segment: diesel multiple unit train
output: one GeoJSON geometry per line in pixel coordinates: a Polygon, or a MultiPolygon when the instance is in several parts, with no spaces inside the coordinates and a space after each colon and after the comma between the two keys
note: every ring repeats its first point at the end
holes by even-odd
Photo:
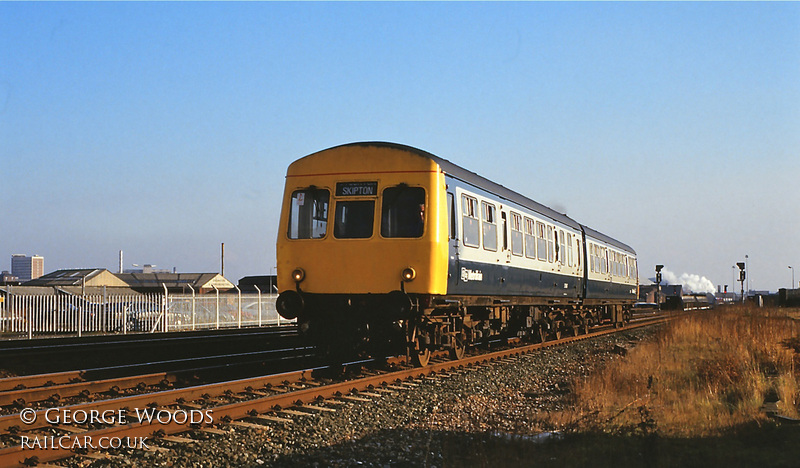
{"type": "Polygon", "coordinates": [[[638,295],[637,256],[632,248],[528,198],[425,151],[393,143],[365,142],[343,145],[317,152],[294,162],[288,167],[277,244],[279,298],[276,309],[285,318],[297,318],[301,330],[328,356],[345,358],[354,354],[375,356],[408,352],[417,365],[426,365],[433,350],[449,350],[454,359],[461,357],[469,344],[513,337],[543,340],[566,333],[585,333],[596,324],[606,322],[621,326],[630,316],[630,310],[638,295]]]}

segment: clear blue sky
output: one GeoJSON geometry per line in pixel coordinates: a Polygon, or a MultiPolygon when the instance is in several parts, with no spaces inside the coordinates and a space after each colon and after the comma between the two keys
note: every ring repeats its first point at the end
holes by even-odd
{"type": "Polygon", "coordinates": [[[6,3],[0,4],[0,168],[5,201],[0,204],[0,269],[10,269],[11,253],[43,254],[46,271],[74,267],[117,267],[118,250],[125,250],[126,265],[149,263],[186,272],[218,271],[220,242],[226,243],[226,276],[232,278],[273,272],[278,215],[286,166],[295,159],[327,147],[359,140],[387,140],[422,148],[505,185],[635,247],[639,254],[643,282],[659,262],[673,272],[706,276],[715,284],[732,284],[732,265],[750,255],[750,287],[773,290],[790,285],[791,265],[800,268],[800,3],[6,3]]]}

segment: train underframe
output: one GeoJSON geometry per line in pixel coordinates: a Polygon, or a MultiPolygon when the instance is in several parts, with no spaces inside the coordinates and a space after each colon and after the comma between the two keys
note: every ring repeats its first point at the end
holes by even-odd
{"type": "Polygon", "coordinates": [[[567,336],[588,333],[590,328],[602,324],[612,324],[616,327],[621,327],[630,320],[632,301],[621,300],[573,301],[557,299],[518,297],[452,296],[407,295],[398,290],[387,295],[311,295],[304,298],[304,310],[298,317],[299,328],[327,359],[336,362],[368,357],[378,357],[407,353],[416,365],[425,366],[433,351],[449,350],[451,358],[460,359],[469,346],[517,338],[531,342],[542,342],[567,336]]]}

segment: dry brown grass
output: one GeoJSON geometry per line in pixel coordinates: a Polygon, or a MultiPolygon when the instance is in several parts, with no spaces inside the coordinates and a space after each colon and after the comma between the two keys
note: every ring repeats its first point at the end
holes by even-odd
{"type": "Polygon", "coordinates": [[[762,408],[766,400],[778,399],[777,408],[781,414],[796,418],[800,417],[800,360],[795,349],[800,350],[800,322],[780,309],[758,309],[741,307],[699,313],[674,320],[652,341],[639,344],[624,359],[615,362],[601,372],[576,383],[573,399],[576,411],[550,415],[553,422],[578,432],[593,431],[622,434],[659,434],[664,436],[687,437],[715,436],[747,423],[764,421],[767,417],[762,408]]]}

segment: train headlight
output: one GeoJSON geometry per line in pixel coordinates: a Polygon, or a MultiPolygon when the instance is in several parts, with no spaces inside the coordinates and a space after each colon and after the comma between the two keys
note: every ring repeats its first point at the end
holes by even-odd
{"type": "Polygon", "coordinates": [[[292,277],[295,282],[299,283],[303,281],[305,277],[305,273],[303,269],[299,268],[296,268],[292,273],[292,277]]]}
{"type": "Polygon", "coordinates": [[[402,280],[405,282],[409,282],[416,278],[416,273],[414,269],[410,267],[406,267],[402,272],[402,280]]]}

